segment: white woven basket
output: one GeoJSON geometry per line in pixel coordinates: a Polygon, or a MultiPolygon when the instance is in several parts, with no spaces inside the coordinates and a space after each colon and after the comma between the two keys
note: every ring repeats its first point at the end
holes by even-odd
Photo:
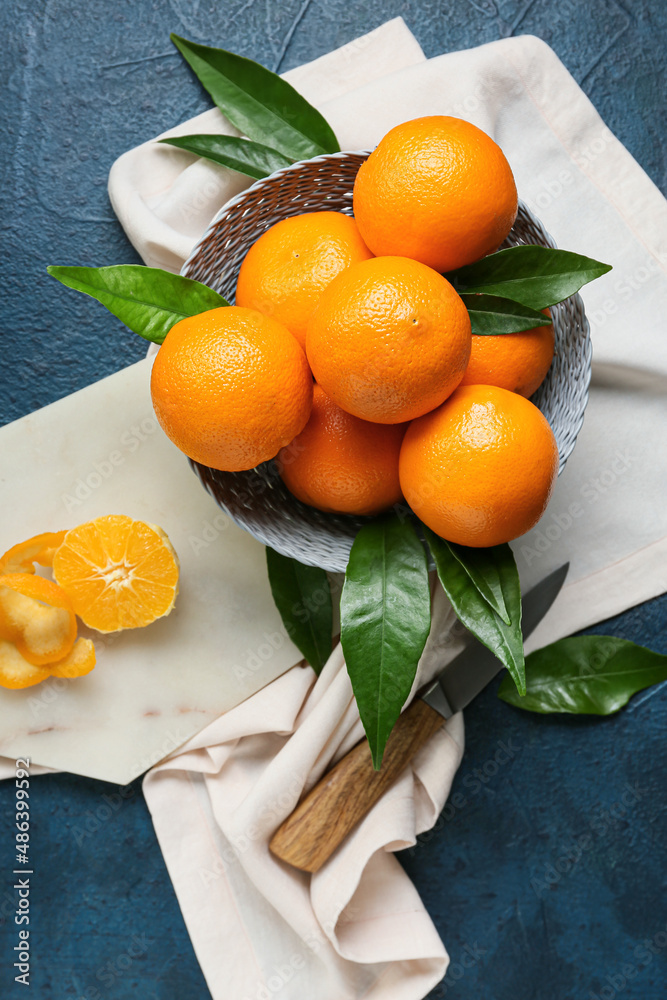
{"type": "MultiPolygon", "coordinates": [[[[352,215],[352,188],[360,164],[368,157],[368,152],[343,152],[298,162],[259,181],[224,205],[181,269],[183,275],[207,284],[233,303],[240,264],[251,245],[276,221],[308,211],[336,210],[352,215]]],[[[337,572],[344,572],[354,535],[367,518],[323,513],[298,501],[284,486],[272,461],[246,472],[223,472],[191,463],[202,483],[232,519],[263,543],[306,564],[337,572]]],[[[551,308],[555,334],[555,356],[547,377],[532,398],[552,426],[558,445],[561,472],[574,446],[583,421],[591,373],[591,346],[589,328],[579,294],[551,308]]],[[[520,202],[517,220],[503,246],[534,244],[555,247],[554,241],[527,207],[520,202]]]]}

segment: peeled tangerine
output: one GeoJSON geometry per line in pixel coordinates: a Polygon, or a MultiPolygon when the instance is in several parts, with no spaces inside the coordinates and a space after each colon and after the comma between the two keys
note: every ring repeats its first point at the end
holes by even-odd
{"type": "Polygon", "coordinates": [[[439,408],[412,422],[403,441],[399,463],[400,482],[406,501],[421,520],[437,534],[451,542],[473,547],[487,547],[507,542],[529,531],[545,512],[558,472],[558,450],[552,430],[539,409],[522,396],[494,385],[460,386],[439,408]]]}
{"type": "Polygon", "coordinates": [[[12,573],[0,576],[0,685],[9,688],[22,688],[34,685],[50,676],[77,677],[87,673],[96,665],[93,643],[87,639],[76,639],[77,629],[75,615],[70,601],[62,589],[51,581],[29,573],[12,573]]]}
{"type": "Polygon", "coordinates": [[[161,528],[121,515],[107,515],[69,530],[53,558],[53,571],[56,580],[70,598],[74,611],[86,625],[104,633],[147,625],[159,618],[168,615],[173,608],[178,591],[179,565],[177,556],[167,536],[161,528]]]}

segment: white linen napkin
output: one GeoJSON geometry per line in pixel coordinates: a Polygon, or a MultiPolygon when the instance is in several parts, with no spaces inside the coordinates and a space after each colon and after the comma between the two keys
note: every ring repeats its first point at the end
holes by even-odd
{"type": "MultiPolygon", "coordinates": [[[[402,21],[398,20],[286,77],[328,117],[344,149],[370,148],[396,123],[425,114],[455,114],[477,123],[502,145],[515,172],[520,195],[541,218],[559,245],[612,263],[615,271],[583,290],[596,348],[593,386],[584,429],[541,525],[514,545],[524,584],[529,584],[568,558],[572,563],[570,579],[554,609],[527,645],[532,649],[665,591],[667,542],[662,503],[667,482],[667,454],[654,448],[667,434],[664,398],[667,352],[660,329],[667,304],[667,208],[663,197],[605,125],[552,51],[538,39],[526,35],[426,61],[402,21]]],[[[451,720],[324,868],[312,879],[274,862],[266,850],[269,837],[299,795],[361,734],[339,650],[335,652],[316,685],[310,672],[298,667],[216,722],[171,759],[148,774],[144,787],[160,843],[199,959],[215,1000],[264,1000],[280,990],[282,1000],[360,998],[417,1000],[445,973],[446,955],[406,877],[385,850],[411,842],[416,832],[433,823],[449,789],[462,747],[461,720],[451,720]]],[[[147,263],[177,270],[215,211],[247,182],[222,169],[149,143],[120,157],[110,175],[110,196],[124,228],[147,263]]],[[[232,131],[214,110],[172,131],[232,131]]],[[[447,615],[443,612],[433,635],[440,645],[439,664],[445,663],[447,615]]]]}
{"type": "MultiPolygon", "coordinates": [[[[443,977],[449,958],[412,884],[390,851],[414,845],[416,835],[434,825],[446,799],[463,752],[463,723],[461,713],[451,718],[319,872],[312,877],[276,860],[267,849],[272,834],[294,808],[303,790],[312,787],[333,762],[345,754],[364,735],[339,644],[316,681],[312,668],[298,666],[205,729],[167,761],[148,772],[143,790],[198,959],[214,1000],[260,1000],[280,991],[282,1000],[358,1000],[417,1000],[443,977]]],[[[461,645],[451,634],[454,615],[441,589],[434,596],[432,628],[415,685],[424,684],[461,645]]]]}

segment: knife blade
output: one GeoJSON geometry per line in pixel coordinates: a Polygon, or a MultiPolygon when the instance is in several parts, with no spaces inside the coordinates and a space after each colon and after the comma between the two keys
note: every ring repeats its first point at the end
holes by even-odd
{"type": "MultiPolygon", "coordinates": [[[[307,795],[274,834],[269,846],[276,857],[303,871],[316,872],[339,846],[427,741],[453,713],[468,705],[503,667],[493,653],[472,636],[469,645],[453,659],[400,716],[387,743],[381,770],[374,771],[368,742],[364,738],[331,769],[307,795]]],[[[541,581],[523,597],[522,632],[525,639],[548,612],[563,584],[569,567],[566,563],[541,581]]]]}

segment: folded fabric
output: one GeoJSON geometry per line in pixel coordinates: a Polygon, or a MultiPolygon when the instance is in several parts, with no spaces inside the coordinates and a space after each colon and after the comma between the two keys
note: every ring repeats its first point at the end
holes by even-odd
{"type": "MultiPolygon", "coordinates": [[[[109,194],[113,208],[130,240],[146,264],[178,272],[196,241],[225,202],[252,182],[238,173],[172,147],[157,144],[151,140],[123,154],[112,166],[109,178],[109,194]]],[[[421,49],[401,18],[397,18],[329,54],[282,75],[312,103],[319,105],[399,69],[426,60],[421,49]]],[[[238,135],[237,131],[218,110],[214,108],[166,131],[159,138],[200,133],[238,135]]]]}
{"type": "MultiPolygon", "coordinates": [[[[146,776],[143,787],[155,828],[196,952],[214,1000],[253,1000],[278,993],[286,1000],[355,1000],[360,997],[417,1000],[445,975],[447,954],[412,884],[390,851],[413,845],[417,834],[433,826],[444,804],[463,752],[463,722],[460,714],[449,719],[320,871],[311,877],[275,859],[268,851],[269,839],[306,790],[364,735],[339,644],[316,681],[311,667],[298,666],[219,719],[146,776]]],[[[433,624],[415,684],[425,683],[458,649],[460,641],[452,638],[453,613],[440,588],[434,596],[433,624]]]]}

